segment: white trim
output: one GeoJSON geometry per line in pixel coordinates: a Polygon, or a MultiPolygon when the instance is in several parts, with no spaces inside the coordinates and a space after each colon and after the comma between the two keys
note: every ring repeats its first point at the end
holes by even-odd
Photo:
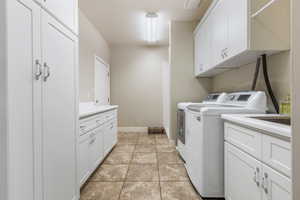
{"type": "Polygon", "coordinates": [[[8,158],[7,154],[8,148],[7,117],[7,51],[6,53],[7,47],[7,25],[6,27],[7,21],[6,15],[7,9],[7,3],[5,0],[0,2],[0,58],[0,199],[8,199],[8,170],[9,169],[7,164],[8,158]]]}
{"type": "Polygon", "coordinates": [[[118,131],[121,132],[134,132],[147,133],[148,131],[148,127],[118,127],[118,131]]]}
{"type": "MultiPolygon", "coordinates": [[[[108,94],[107,94],[109,99],[108,103],[109,105],[111,101],[110,92],[110,65],[103,59],[95,54],[94,57],[94,69],[96,72],[96,60],[100,61],[100,62],[106,66],[108,74],[109,74],[108,81],[108,91],[107,89],[108,94]]],[[[94,102],[96,102],[96,92],[95,79],[94,82],[94,102]]],[[[94,79],[98,78],[96,77],[96,73],[94,73],[94,79]]],[[[98,105],[100,104],[95,103],[98,105]]]]}

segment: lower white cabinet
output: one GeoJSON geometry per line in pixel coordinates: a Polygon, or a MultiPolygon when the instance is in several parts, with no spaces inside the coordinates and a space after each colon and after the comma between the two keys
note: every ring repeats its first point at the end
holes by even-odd
{"type": "Polygon", "coordinates": [[[291,193],[291,180],[287,177],[276,170],[270,167],[239,149],[229,143],[225,142],[225,196],[226,200],[281,200],[283,199],[288,200],[292,200],[291,193]]]}
{"type": "Polygon", "coordinates": [[[82,132],[84,130],[81,130],[81,133],[85,133],[80,136],[79,143],[79,152],[78,156],[79,164],[78,162],[79,167],[78,174],[81,187],[95,170],[96,170],[99,165],[112,149],[117,142],[117,119],[116,110],[105,112],[92,117],[83,119],[81,125],[82,129],[86,129],[86,127],[91,126],[91,123],[96,123],[91,127],[97,127],[87,132],[82,132]]]}

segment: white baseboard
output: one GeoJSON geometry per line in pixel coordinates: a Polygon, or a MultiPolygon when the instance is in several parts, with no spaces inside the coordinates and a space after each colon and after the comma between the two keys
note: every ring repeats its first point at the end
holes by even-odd
{"type": "Polygon", "coordinates": [[[118,127],[118,131],[121,132],[134,132],[147,133],[148,131],[148,127],[118,127]]]}

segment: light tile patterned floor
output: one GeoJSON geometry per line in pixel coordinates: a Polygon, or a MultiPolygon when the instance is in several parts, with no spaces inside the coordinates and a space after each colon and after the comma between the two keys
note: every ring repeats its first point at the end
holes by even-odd
{"type": "Polygon", "coordinates": [[[81,194],[81,200],[201,200],[190,183],[182,161],[177,153],[174,145],[172,145],[165,135],[149,135],[141,133],[119,133],[117,145],[104,161],[82,189],[81,194]]]}

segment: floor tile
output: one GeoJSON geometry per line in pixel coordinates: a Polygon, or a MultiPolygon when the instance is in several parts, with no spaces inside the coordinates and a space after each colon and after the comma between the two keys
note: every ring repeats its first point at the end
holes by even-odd
{"type": "Polygon", "coordinates": [[[118,133],[118,138],[135,138],[139,137],[140,134],[138,133],[128,133],[124,132],[126,133],[122,132],[120,133],[118,133]]]}
{"type": "Polygon", "coordinates": [[[156,147],[155,145],[141,144],[137,144],[135,148],[135,152],[142,153],[155,153],[156,151],[156,147]]]}
{"type": "Polygon", "coordinates": [[[157,134],[154,136],[158,139],[168,139],[168,136],[165,134],[157,134]]]}
{"type": "Polygon", "coordinates": [[[158,168],[156,164],[142,164],[144,165],[138,164],[133,164],[129,166],[129,170],[127,176],[126,181],[159,181],[158,168]]]}
{"type": "Polygon", "coordinates": [[[167,138],[156,138],[156,144],[159,144],[157,145],[162,144],[171,144],[170,140],[167,138]]]}
{"type": "Polygon", "coordinates": [[[135,148],[135,145],[131,144],[119,144],[114,148],[113,152],[117,152],[130,153],[134,152],[135,148]]]}
{"type": "Polygon", "coordinates": [[[129,164],[131,162],[132,156],[134,154],[130,153],[114,152],[112,152],[106,159],[104,162],[104,164],[129,164]]]}
{"type": "Polygon", "coordinates": [[[183,164],[161,164],[163,165],[159,165],[159,173],[160,181],[188,181],[189,179],[187,175],[186,169],[185,168],[183,164]]]}
{"type": "Polygon", "coordinates": [[[89,182],[83,189],[81,193],[81,196],[80,200],[118,200],[123,184],[122,182],[89,182]]]}
{"type": "Polygon", "coordinates": [[[191,182],[162,182],[160,183],[161,187],[161,190],[162,200],[201,200],[200,196],[198,196],[198,195],[190,183],[191,182]]]}
{"type": "Polygon", "coordinates": [[[123,181],[125,180],[128,169],[128,165],[108,165],[104,164],[100,166],[100,167],[93,175],[90,180],[91,181],[123,181]]]}
{"type": "Polygon", "coordinates": [[[160,193],[159,183],[157,182],[126,182],[124,186],[120,196],[120,200],[161,200],[160,193]]]}
{"type": "Polygon", "coordinates": [[[161,145],[156,145],[157,152],[176,152],[176,149],[174,145],[168,144],[163,144],[161,145]]]}
{"type": "Polygon", "coordinates": [[[183,162],[177,153],[178,152],[158,152],[157,155],[159,164],[178,164],[183,163],[183,162]]]}
{"type": "Polygon", "coordinates": [[[156,153],[134,153],[132,161],[133,164],[156,164],[157,162],[156,153]]]}
{"type": "Polygon", "coordinates": [[[136,137],[132,138],[124,137],[120,137],[122,138],[118,138],[118,144],[136,144],[138,140],[138,138],[136,137]]]}
{"type": "Polygon", "coordinates": [[[143,137],[139,137],[137,144],[149,144],[154,145],[156,143],[155,138],[143,137]]]}

